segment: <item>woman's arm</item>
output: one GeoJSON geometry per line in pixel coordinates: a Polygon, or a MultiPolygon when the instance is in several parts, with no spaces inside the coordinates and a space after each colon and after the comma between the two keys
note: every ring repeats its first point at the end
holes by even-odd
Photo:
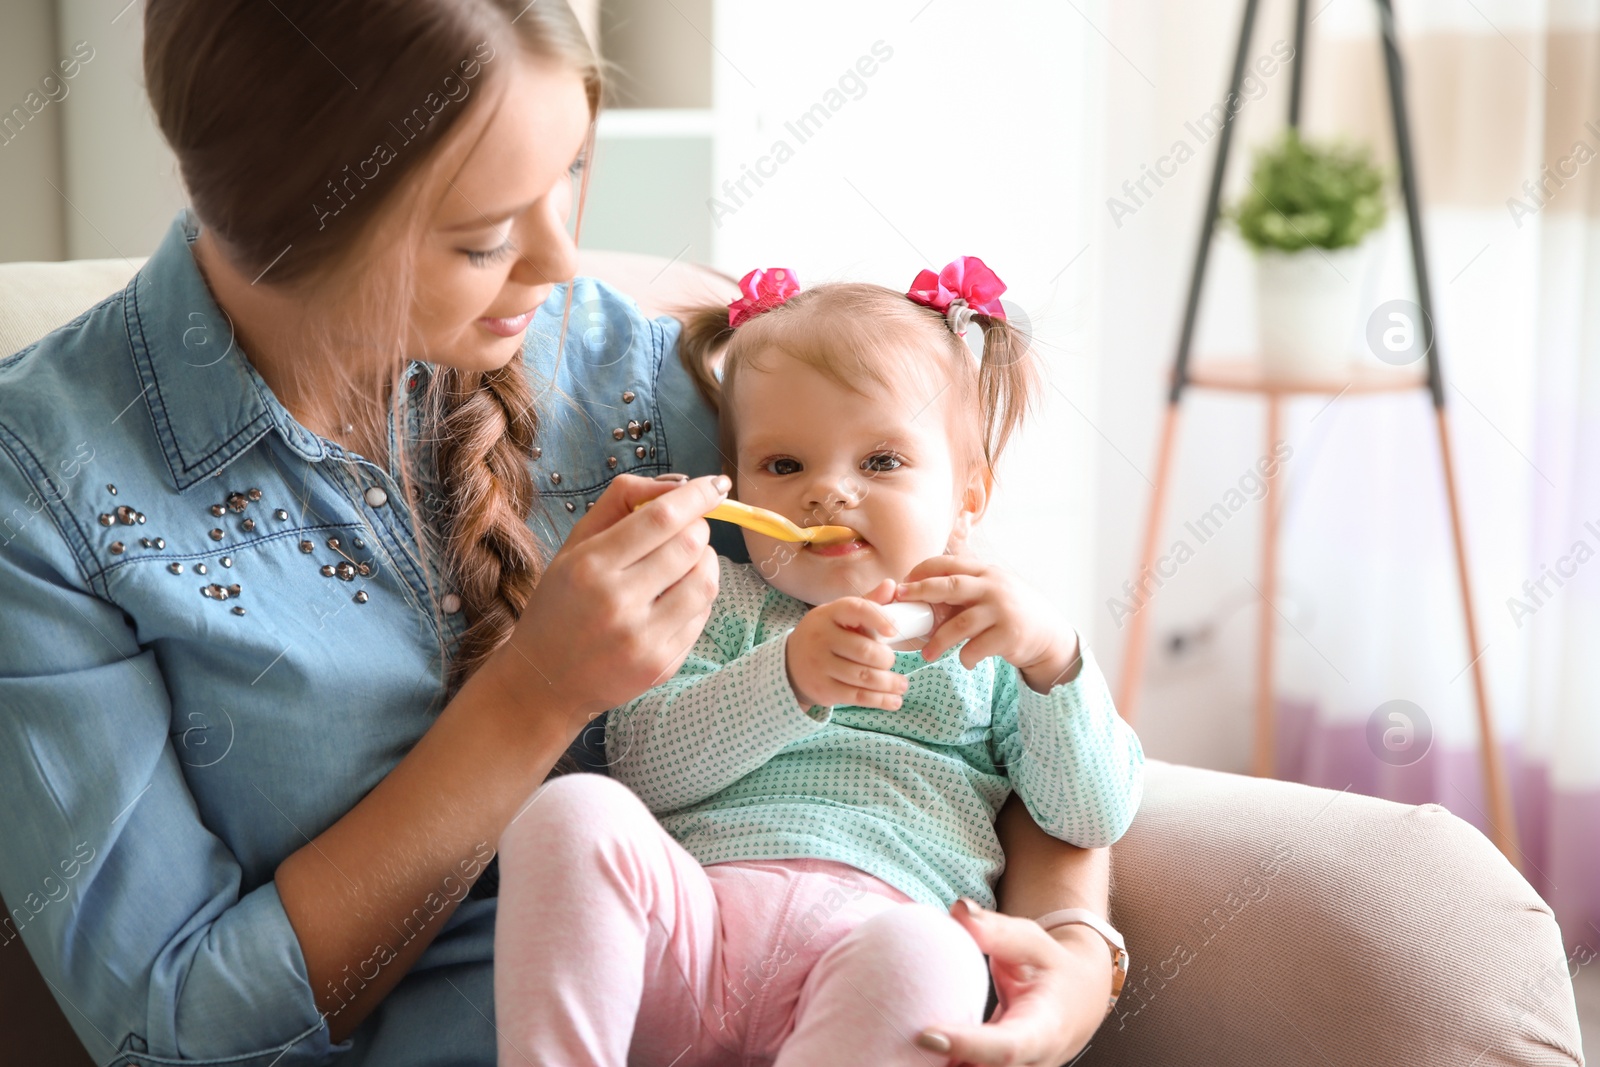
{"type": "Polygon", "coordinates": [[[482,870],[487,852],[584,724],[572,719],[572,711],[529,691],[518,696],[493,659],[471,677],[404,759],[349,812],[282,862],[274,875],[279,895],[300,943],[317,1008],[326,1015],[332,1043],[342,1042],[406,974],[452,914],[482,870]]]}
{"type": "MultiPolygon", "coordinates": [[[[1109,848],[1083,849],[1048,835],[1031,817],[1020,797],[1014,794],[1004,804],[996,820],[996,830],[1007,859],[1006,869],[997,886],[997,897],[1002,913],[1032,919],[1061,908],[1085,907],[1105,917],[1109,913],[1109,848]]],[[[1100,954],[1109,957],[1103,939],[1089,932],[1094,944],[1100,945],[1100,954]]],[[[1108,967],[1106,982],[1109,994],[1110,976],[1108,967]]]]}
{"type": "Polygon", "coordinates": [[[990,1023],[975,1027],[941,1027],[924,1032],[918,1043],[935,1051],[948,1052],[956,1062],[1058,1067],[1079,1054],[1103,1021],[1112,985],[1111,955],[1102,937],[1078,923],[1045,931],[1032,920],[1059,908],[1082,907],[1109,916],[1110,849],[1083,849],[1051,837],[1036,824],[1017,795],[1011,795],[996,820],[996,830],[1008,861],[996,893],[1003,914],[969,909],[959,901],[951,913],[968,928],[990,959],[1001,1003],[990,1023]]]}
{"type": "Polygon", "coordinates": [[[395,985],[428,945],[480,873],[485,854],[587,721],[674,672],[705,621],[715,595],[717,567],[702,515],[726,494],[726,478],[702,478],[679,487],[620,475],[575,528],[550,565],[507,643],[464,684],[433,725],[396,767],[348,813],[279,864],[274,881],[301,946],[311,987],[336,1043],[346,1038],[395,985]],[[633,504],[659,495],[653,506],[633,514],[633,504]]]}

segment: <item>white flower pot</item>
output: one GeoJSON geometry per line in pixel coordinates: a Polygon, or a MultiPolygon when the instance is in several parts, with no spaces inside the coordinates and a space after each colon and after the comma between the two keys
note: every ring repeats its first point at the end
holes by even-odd
{"type": "Polygon", "coordinates": [[[1374,241],[1368,241],[1353,247],[1335,250],[1308,249],[1291,253],[1268,250],[1257,253],[1258,341],[1264,373],[1275,379],[1346,379],[1351,373],[1364,329],[1361,314],[1365,275],[1374,241]]]}

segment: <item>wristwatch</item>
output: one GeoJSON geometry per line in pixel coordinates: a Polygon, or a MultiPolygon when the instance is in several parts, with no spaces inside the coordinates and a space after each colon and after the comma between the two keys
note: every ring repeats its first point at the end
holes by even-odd
{"type": "Polygon", "coordinates": [[[1129,958],[1122,935],[1104,919],[1089,909],[1081,908],[1069,908],[1050,912],[1036,920],[1046,931],[1062,925],[1075,924],[1086,925],[1097,933],[1107,942],[1112,955],[1113,975],[1112,989],[1107,1004],[1106,1015],[1110,1014],[1124,987],[1129,967],[1129,958]]]}

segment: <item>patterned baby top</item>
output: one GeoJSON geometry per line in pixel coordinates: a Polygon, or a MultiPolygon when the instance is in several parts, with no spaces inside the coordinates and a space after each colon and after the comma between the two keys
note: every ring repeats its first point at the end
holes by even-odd
{"type": "Polygon", "coordinates": [[[611,774],[638,793],[669,833],[702,864],[748,859],[824,858],[844,862],[875,875],[917,900],[947,908],[962,894],[992,909],[1005,858],[992,823],[1014,786],[1038,824],[1055,837],[1083,847],[1109,846],[1127,830],[1142,796],[1144,756],[1137,735],[1117,714],[1105,679],[1085,645],[1079,675],[1042,695],[1030,688],[1011,664],[994,656],[967,671],[955,647],[929,664],[918,651],[896,652],[894,670],[910,678],[901,709],[890,711],[853,706],[801,706],[787,681],[786,638],[809,608],[764,582],[754,567],[719,558],[721,590],[703,632],[674,678],[607,714],[605,743],[611,774]]]}

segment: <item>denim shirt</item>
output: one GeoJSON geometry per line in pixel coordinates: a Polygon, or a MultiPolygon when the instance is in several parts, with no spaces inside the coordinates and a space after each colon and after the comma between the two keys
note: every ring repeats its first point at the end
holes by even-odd
{"type": "MultiPolygon", "coordinates": [[[[0,364],[0,891],[7,907],[0,942],[23,941],[92,1058],[101,1065],[168,1064],[495,1064],[492,959],[496,899],[467,897],[407,976],[350,1038],[333,1046],[273,878],[277,864],[341,817],[390,772],[441,711],[441,656],[465,629],[462,611],[445,616],[442,636],[425,604],[425,580],[440,588],[440,560],[418,561],[397,469],[381,467],[298,424],[240,351],[192,256],[197,223],[185,210],[129,286],[0,364]]],[[[533,469],[542,501],[529,523],[551,552],[616,473],[715,472],[715,420],[676,358],[677,321],[645,318],[631,300],[591,279],[575,280],[566,353],[557,350],[565,286],[540,307],[522,349],[542,417],[533,469]]],[[[412,428],[433,368],[416,360],[396,396],[412,428]]],[[[432,486],[425,450],[416,476],[432,486]]]]}

